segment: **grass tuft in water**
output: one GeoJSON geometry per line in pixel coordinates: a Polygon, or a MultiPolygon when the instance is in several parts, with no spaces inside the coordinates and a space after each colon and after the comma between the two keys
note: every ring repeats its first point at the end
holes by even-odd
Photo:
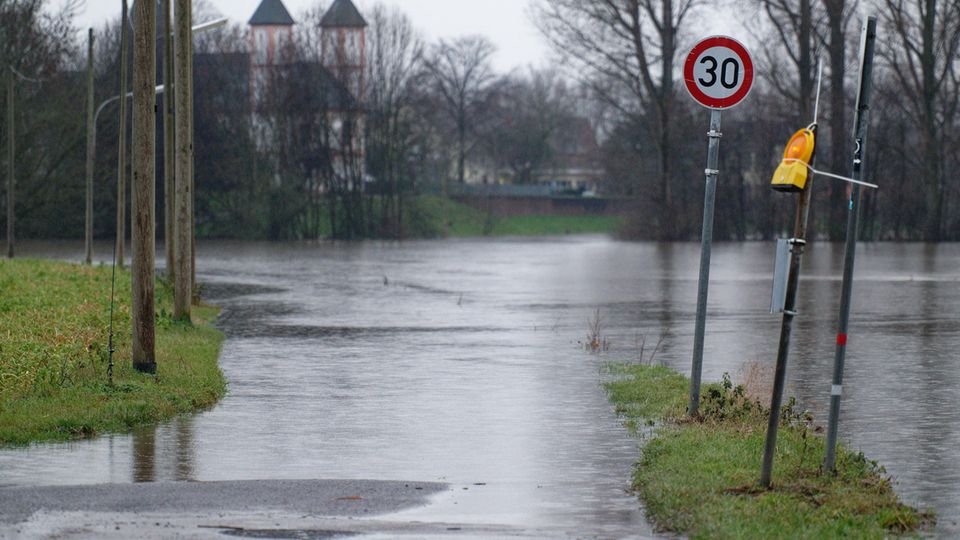
{"type": "Polygon", "coordinates": [[[110,268],[79,266],[49,261],[1,260],[0,265],[0,444],[21,445],[37,442],[91,437],[106,432],[126,432],[139,425],[167,420],[175,415],[204,409],[216,403],[225,393],[226,384],[217,362],[223,335],[211,326],[219,310],[210,306],[193,307],[193,325],[173,321],[167,314],[172,310],[172,290],[159,280],[157,287],[157,376],[145,375],[132,370],[130,355],[131,340],[130,273],[118,271],[115,315],[114,385],[107,383],[110,268]]]}
{"type": "Polygon", "coordinates": [[[683,534],[695,539],[840,538],[877,538],[916,533],[933,525],[933,516],[900,503],[882,466],[860,454],[839,447],[836,476],[820,472],[825,445],[824,438],[817,433],[807,413],[797,411],[794,399],[783,408],[772,490],[761,489],[758,484],[768,410],[725,377],[722,383],[704,386],[700,419],[684,417],[689,380],[667,368],[656,366],[610,366],[609,371],[621,379],[605,384],[611,400],[632,431],[643,425],[659,424],[634,471],[633,486],[645,504],[649,518],[663,531],[683,534]]]}

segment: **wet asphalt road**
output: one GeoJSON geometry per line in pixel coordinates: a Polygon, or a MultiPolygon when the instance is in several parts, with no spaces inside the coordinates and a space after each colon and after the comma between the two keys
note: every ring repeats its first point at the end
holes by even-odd
{"type": "Polygon", "coordinates": [[[0,537],[5,538],[304,538],[343,538],[357,535],[430,537],[454,534],[467,537],[513,536],[520,532],[502,528],[458,524],[379,520],[375,517],[391,514],[426,504],[431,497],[449,490],[449,486],[437,483],[332,480],[262,481],[184,482],[0,488],[0,537]]]}

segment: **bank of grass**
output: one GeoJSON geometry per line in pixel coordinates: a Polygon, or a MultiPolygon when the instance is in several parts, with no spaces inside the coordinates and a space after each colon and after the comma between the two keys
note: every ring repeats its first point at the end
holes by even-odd
{"type": "Polygon", "coordinates": [[[486,212],[452,200],[434,196],[425,195],[414,198],[407,213],[406,230],[409,236],[417,238],[496,236],[552,236],[576,234],[612,234],[618,231],[624,219],[616,216],[570,216],[548,215],[516,216],[494,216],[486,212]]]}
{"type": "Polygon", "coordinates": [[[795,412],[793,402],[782,411],[772,490],[758,488],[767,417],[763,407],[729,382],[709,385],[703,391],[700,420],[692,420],[685,416],[689,379],[663,366],[610,366],[618,379],[605,385],[612,401],[633,432],[656,424],[634,473],[633,486],[645,504],[649,519],[662,530],[687,535],[693,539],[750,538],[878,538],[915,533],[933,524],[933,516],[900,503],[882,466],[842,447],[838,450],[837,475],[821,474],[820,467],[824,452],[824,438],[811,429],[807,415],[795,412]]]}
{"type": "Polygon", "coordinates": [[[130,348],[131,344],[130,273],[118,270],[115,313],[114,383],[109,385],[107,376],[110,267],[88,267],[48,261],[24,260],[1,260],[0,265],[0,445],[20,445],[41,441],[58,441],[89,437],[102,433],[127,431],[135,426],[166,420],[176,415],[203,409],[215,404],[225,393],[226,384],[217,362],[223,335],[211,326],[219,310],[210,306],[193,307],[193,326],[172,321],[172,290],[162,282],[157,283],[157,376],[139,374],[131,368],[130,348]]]}

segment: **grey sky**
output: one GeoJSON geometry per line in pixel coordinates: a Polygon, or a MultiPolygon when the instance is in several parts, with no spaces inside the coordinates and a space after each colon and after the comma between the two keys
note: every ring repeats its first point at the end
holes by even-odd
{"type": "MultiPolygon", "coordinates": [[[[549,58],[548,46],[541,37],[527,15],[528,0],[354,0],[359,9],[363,11],[373,6],[377,1],[398,7],[410,17],[416,27],[430,39],[452,37],[469,34],[481,34],[492,40],[498,46],[498,53],[495,59],[496,68],[503,71],[532,64],[536,66],[544,64],[549,58]]],[[[120,0],[86,0],[85,9],[76,22],[78,27],[97,27],[107,20],[119,14],[120,0]]],[[[219,10],[233,21],[246,24],[261,0],[208,0],[219,10]]],[[[318,0],[283,0],[295,19],[306,8],[314,4],[318,0]]]]}

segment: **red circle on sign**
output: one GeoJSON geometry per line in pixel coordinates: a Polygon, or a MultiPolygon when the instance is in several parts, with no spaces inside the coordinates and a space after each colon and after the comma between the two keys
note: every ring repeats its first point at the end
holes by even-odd
{"type": "Polygon", "coordinates": [[[752,87],[754,79],[754,69],[751,57],[744,46],[735,39],[725,36],[713,36],[705,39],[696,44],[686,58],[683,72],[685,85],[688,91],[695,101],[706,107],[714,109],[725,109],[733,107],[745,98],[749,93],[752,87]],[[699,89],[694,76],[694,70],[696,62],[705,51],[715,47],[722,47],[731,50],[739,59],[744,67],[744,75],[742,83],[735,93],[725,98],[716,98],[709,96],[699,89]]]}

